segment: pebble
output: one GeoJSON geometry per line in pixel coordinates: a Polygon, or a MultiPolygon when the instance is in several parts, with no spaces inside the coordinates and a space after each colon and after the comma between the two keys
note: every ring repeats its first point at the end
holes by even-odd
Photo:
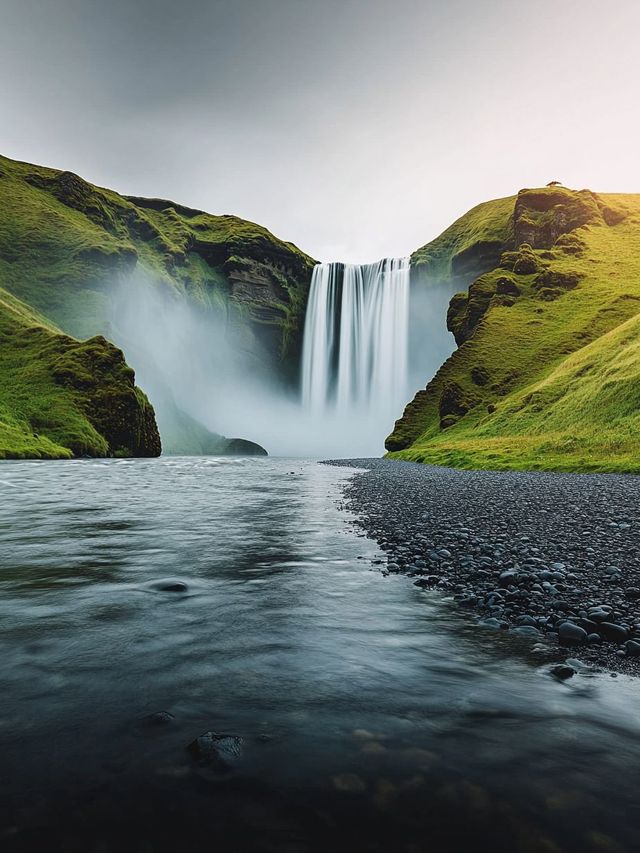
{"type": "Polygon", "coordinates": [[[630,657],[640,657],[640,642],[632,640],[628,640],[625,644],[626,654],[630,657]]]}
{"type": "Polygon", "coordinates": [[[153,584],[153,587],[158,590],[164,592],[183,593],[188,591],[188,586],[184,581],[168,580],[164,580],[162,581],[158,581],[153,584]]]}
{"type": "Polygon", "coordinates": [[[561,681],[567,680],[576,674],[576,670],[571,666],[565,663],[555,664],[549,671],[549,674],[561,681]]]}
{"type": "Polygon", "coordinates": [[[558,632],[561,642],[572,644],[585,642],[587,638],[587,632],[579,626],[570,622],[565,622],[559,625],[558,632]]]}
{"type": "Polygon", "coordinates": [[[607,640],[618,643],[622,643],[628,639],[628,631],[623,626],[616,624],[606,622],[602,622],[599,627],[599,633],[604,636],[607,640]]]}
{"type": "Polygon", "coordinates": [[[588,645],[589,661],[640,674],[640,657],[634,649],[640,645],[640,525],[630,524],[640,500],[640,478],[597,474],[581,477],[563,474],[456,470],[385,459],[363,460],[338,460],[336,464],[368,469],[368,475],[353,477],[345,488],[347,500],[367,535],[381,543],[389,570],[419,575],[416,585],[445,592],[467,613],[477,612],[479,627],[510,628],[516,636],[546,636],[545,643],[588,645]]]}

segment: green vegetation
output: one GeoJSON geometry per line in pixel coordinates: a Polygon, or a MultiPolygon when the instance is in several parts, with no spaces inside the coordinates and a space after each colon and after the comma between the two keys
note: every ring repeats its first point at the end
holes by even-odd
{"type": "Polygon", "coordinates": [[[82,343],[62,334],[25,304],[0,288],[0,458],[70,458],[74,456],[158,456],[161,448],[152,407],[143,393],[135,387],[133,371],[126,365],[122,352],[99,336],[82,343]]]}
{"type": "Polygon", "coordinates": [[[0,158],[0,284],[68,333],[80,338],[108,332],[109,286],[141,264],[158,286],[171,289],[203,307],[236,311],[239,323],[244,320],[262,340],[261,326],[270,326],[273,359],[287,365],[297,357],[304,304],[314,261],[291,244],[280,240],[263,227],[234,216],[215,216],[160,199],[127,198],[107,189],[96,187],[74,174],[0,158]]]}
{"type": "Polygon", "coordinates": [[[479,204],[456,221],[437,238],[414,253],[411,259],[413,268],[432,277],[441,279],[463,277],[472,272],[495,265],[502,251],[513,243],[513,220],[512,216],[515,198],[509,197],[479,204]]]}
{"type": "MultiPolygon", "coordinates": [[[[116,284],[123,283],[138,265],[143,268],[149,281],[160,290],[225,319],[246,340],[246,348],[262,362],[271,363],[278,374],[292,381],[297,369],[306,299],[314,261],[289,243],[279,240],[263,227],[233,216],[214,216],[164,200],[132,198],[89,184],[77,175],[0,157],[0,324],[2,328],[0,378],[0,456],[149,455],[160,450],[152,409],[145,396],[133,386],[133,374],[120,352],[103,338],[111,336],[111,295],[116,284]]],[[[231,444],[180,413],[168,413],[168,447],[188,452],[221,452],[231,444]],[[173,429],[177,422],[185,429],[181,434],[173,429]]]]}
{"type": "MultiPolygon", "coordinates": [[[[447,322],[459,346],[428,385],[411,401],[386,444],[391,456],[422,462],[473,468],[640,472],[638,433],[640,421],[640,195],[596,195],[554,187],[540,190],[522,190],[515,199],[491,202],[469,213],[469,232],[475,240],[479,209],[495,230],[508,235],[498,263],[487,267],[466,291],[451,300],[447,322]]],[[[455,224],[458,243],[471,251],[473,244],[465,241],[465,216],[455,224]]],[[[433,242],[440,252],[443,237],[433,242]]],[[[429,245],[419,253],[429,256],[429,245]]]]}

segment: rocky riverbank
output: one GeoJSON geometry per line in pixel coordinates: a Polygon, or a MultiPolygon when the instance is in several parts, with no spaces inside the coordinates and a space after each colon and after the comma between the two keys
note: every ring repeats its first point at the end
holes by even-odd
{"type": "Polygon", "coordinates": [[[452,470],[391,459],[338,460],[330,463],[366,469],[366,473],[353,477],[346,489],[346,498],[368,536],[377,540],[387,557],[384,571],[409,574],[416,585],[441,592],[485,628],[508,631],[531,642],[532,649],[557,664],[549,670],[559,678],[570,677],[582,663],[640,675],[640,527],[637,508],[640,504],[640,477],[620,475],[589,475],[452,470]]]}

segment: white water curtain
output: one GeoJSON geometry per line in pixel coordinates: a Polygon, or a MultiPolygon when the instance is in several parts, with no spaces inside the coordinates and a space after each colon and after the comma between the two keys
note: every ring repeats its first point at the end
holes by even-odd
{"type": "Polygon", "coordinates": [[[363,265],[320,264],[314,269],[305,323],[302,369],[302,399],[305,409],[318,415],[334,415],[380,419],[381,429],[387,429],[401,413],[407,401],[408,381],[409,258],[383,260],[375,264],[363,265]]]}

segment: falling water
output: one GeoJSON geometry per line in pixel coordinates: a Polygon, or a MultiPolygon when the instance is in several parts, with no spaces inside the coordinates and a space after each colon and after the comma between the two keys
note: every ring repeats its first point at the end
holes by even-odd
{"type": "Polygon", "coordinates": [[[407,403],[408,377],[409,258],[383,260],[370,265],[336,264],[320,264],[314,268],[305,325],[302,370],[302,397],[304,408],[315,415],[364,420],[368,428],[377,427],[381,441],[407,403]]]}

